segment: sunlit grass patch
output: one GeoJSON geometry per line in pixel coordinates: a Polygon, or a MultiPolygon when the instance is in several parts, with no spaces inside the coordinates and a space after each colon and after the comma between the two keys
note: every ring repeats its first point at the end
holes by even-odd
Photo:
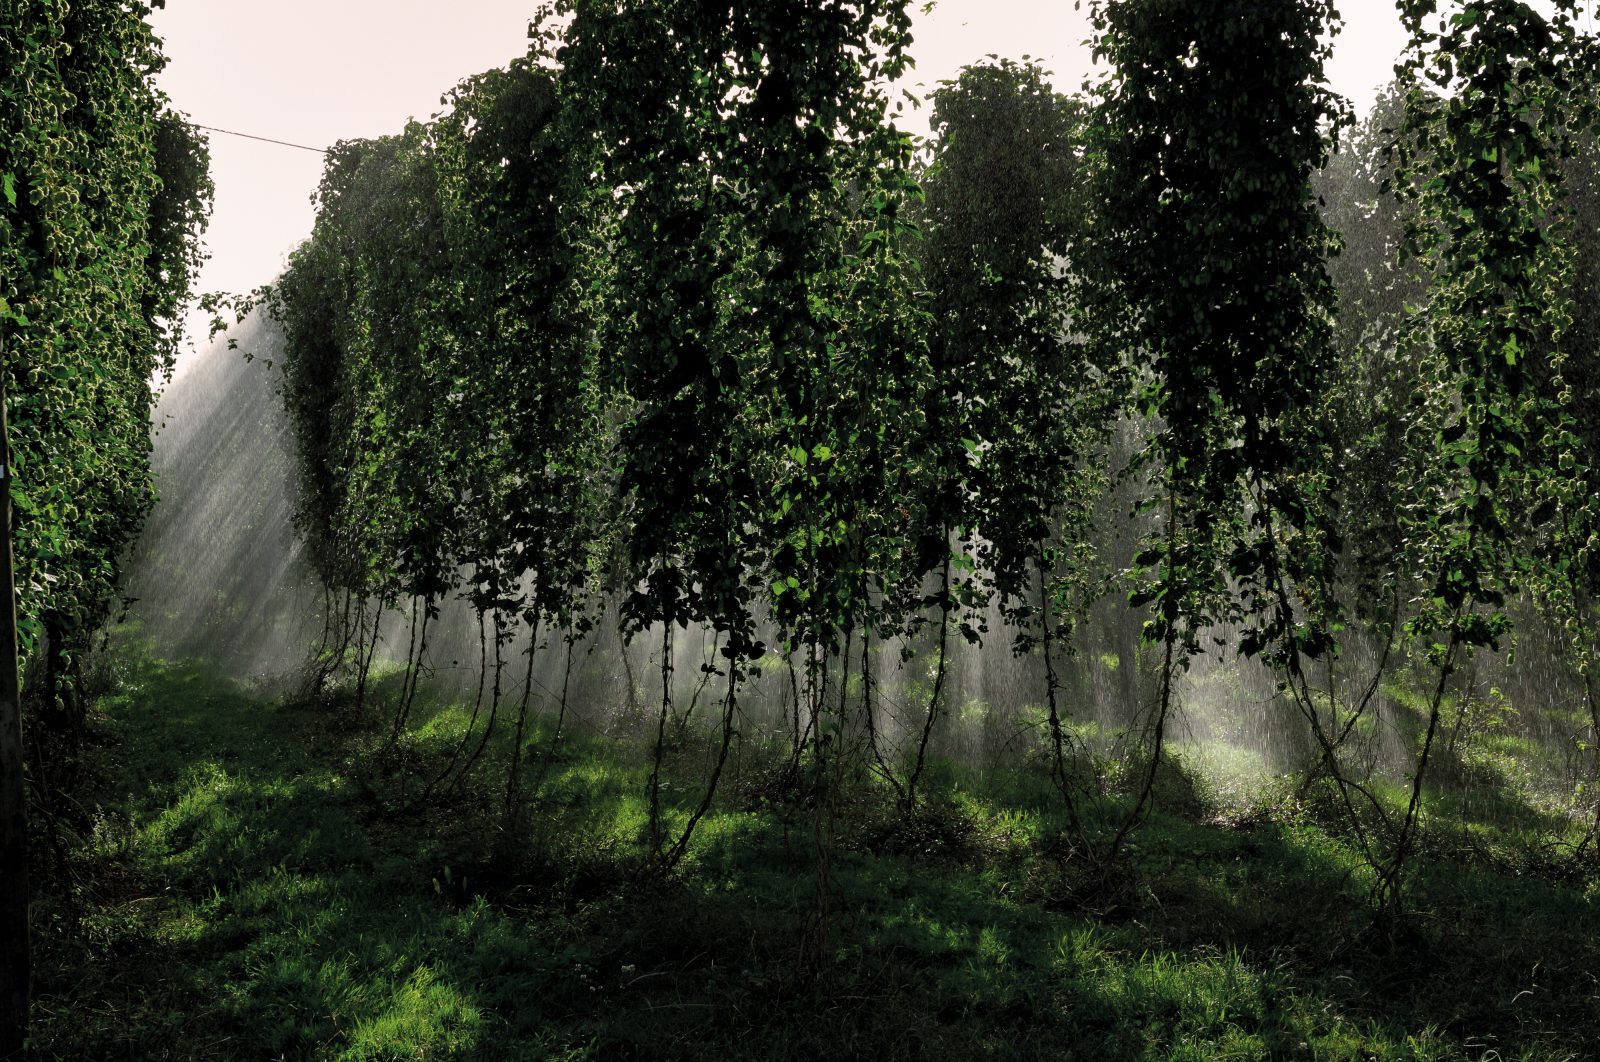
{"type": "Polygon", "coordinates": [[[1187,743],[1179,746],[1175,751],[1194,775],[1204,780],[1209,802],[1219,811],[1233,811],[1251,806],[1267,793],[1275,777],[1269,765],[1268,758],[1260,749],[1217,742],[1187,743]]]}
{"type": "MultiPolygon", "coordinates": [[[[740,1057],[1271,1058],[1471,1058],[1470,1037],[1488,1029],[1532,1058],[1560,1057],[1598,1016],[1576,987],[1519,996],[1534,961],[1545,971],[1600,928],[1590,894],[1511,873],[1539,820],[1481,811],[1479,780],[1428,793],[1426,850],[1412,896],[1433,958],[1386,953],[1365,938],[1372,876],[1316,787],[1297,805],[1286,782],[1238,827],[1216,813],[1230,800],[1220,778],[1253,776],[1264,763],[1252,749],[1183,746],[1158,778],[1156,807],[1110,870],[1084,860],[1044,761],[982,767],[940,758],[929,767],[916,811],[903,813],[882,781],[845,777],[833,801],[825,952],[803,959],[819,938],[816,817],[809,768],[786,790],[784,749],[739,748],[677,874],[664,882],[644,875],[649,749],[572,727],[557,742],[547,717],[526,734],[522,814],[503,819],[503,729],[463,788],[421,800],[422,784],[464,733],[470,705],[424,702],[397,760],[364,762],[384,733],[311,708],[281,709],[200,671],[140,664],[114,707],[129,791],[89,840],[97,861],[134,877],[123,896],[90,909],[76,960],[61,952],[43,983],[44,1057],[149,1056],[174,1043],[178,1057],[740,1057]],[[1486,854],[1465,873],[1444,847],[1464,823],[1486,854]],[[1398,963],[1417,988],[1390,999],[1377,990],[1398,963]]],[[[693,734],[669,751],[661,794],[667,832],[680,828],[702,794],[714,748],[693,734]]],[[[1089,831],[1115,829],[1127,805],[1115,791],[1080,807],[1089,831]]],[[[1408,790],[1384,782],[1379,798],[1397,809],[1408,790]]]]}
{"type": "Polygon", "coordinates": [[[337,1057],[349,1059],[392,1058],[397,1054],[415,1054],[418,1044],[426,1044],[431,1052],[448,1053],[471,1049],[476,1041],[475,1030],[482,1018],[478,1010],[455,986],[440,982],[431,969],[425,965],[417,967],[389,997],[388,1006],[382,1013],[360,1020],[349,1033],[350,1045],[337,1057]]]}

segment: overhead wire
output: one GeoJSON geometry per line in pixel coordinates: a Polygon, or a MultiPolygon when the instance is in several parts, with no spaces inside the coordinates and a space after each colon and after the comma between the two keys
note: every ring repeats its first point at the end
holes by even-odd
{"type": "Polygon", "coordinates": [[[195,128],[287,147],[314,152],[325,155],[329,153],[328,149],[309,146],[290,142],[196,123],[192,123],[195,128]]]}

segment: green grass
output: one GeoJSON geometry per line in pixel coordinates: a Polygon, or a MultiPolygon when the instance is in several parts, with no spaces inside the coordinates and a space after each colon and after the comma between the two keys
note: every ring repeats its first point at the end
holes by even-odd
{"type": "MultiPolygon", "coordinates": [[[[38,1058],[1062,1058],[1577,1058],[1600,1042],[1600,916],[1594,884],[1564,877],[1497,832],[1484,851],[1454,851],[1440,828],[1416,879],[1415,918],[1399,939],[1373,932],[1366,902],[1371,873],[1314,807],[1261,814],[1224,826],[1179,769],[1163,780],[1164,801],[1113,874],[1065,857],[1065,823],[1043,773],[935,766],[925,809],[905,821],[865,784],[841,792],[824,934],[819,932],[813,814],[773,788],[771,764],[755,748],[741,751],[680,875],[663,885],[636,879],[647,767],[641,751],[574,728],[544,774],[539,798],[516,831],[504,832],[493,773],[445,798],[416,799],[465,723],[459,706],[428,704],[395,755],[374,757],[384,733],[337,711],[279,707],[202,668],[129,657],[105,710],[100,812],[59,887],[39,900],[38,1058]]],[[[691,805],[706,751],[690,743],[669,779],[668,802],[691,805]]],[[[530,772],[536,772],[550,733],[539,728],[530,772]]]]}

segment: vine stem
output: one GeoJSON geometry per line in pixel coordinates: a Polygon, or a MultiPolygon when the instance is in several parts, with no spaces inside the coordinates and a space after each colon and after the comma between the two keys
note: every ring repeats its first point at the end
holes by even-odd
{"type": "Polygon", "coordinates": [[[682,716],[678,721],[678,731],[680,735],[685,735],[697,706],[715,671],[714,667],[721,638],[721,631],[715,631],[711,646],[711,661],[702,663],[702,677],[692,694],[690,703],[682,716]]]}
{"type": "Polygon", "coordinates": [[[358,714],[364,709],[368,680],[380,637],[382,616],[385,609],[384,599],[380,596],[377,600],[372,619],[372,634],[370,642],[365,652],[361,657],[356,699],[356,710],[358,714]]]}
{"type": "Polygon", "coordinates": [[[660,776],[664,758],[666,726],[671,709],[670,683],[672,670],[672,616],[663,619],[661,659],[661,698],[657,733],[653,748],[652,767],[648,783],[648,849],[650,861],[656,864],[662,853],[662,838],[660,812],[660,776]]]}
{"type": "MultiPolygon", "coordinates": [[[[1162,674],[1154,730],[1154,738],[1149,767],[1133,808],[1118,830],[1108,848],[1107,862],[1115,861],[1127,837],[1135,827],[1141,823],[1152,795],[1163,752],[1166,720],[1170,709],[1173,677],[1176,609],[1162,602],[1169,614],[1164,625],[1162,674]]],[[[1165,579],[1170,582],[1172,575],[1172,557],[1177,545],[1176,490],[1168,486],[1168,523],[1165,579]]]]}
{"type": "MultiPolygon", "coordinates": [[[[1346,777],[1338,762],[1337,752],[1364,714],[1377,690],[1393,649],[1399,622],[1398,602],[1391,611],[1391,625],[1385,643],[1385,649],[1361,698],[1337,737],[1330,738],[1315,703],[1293,634],[1295,628],[1294,611],[1285,573],[1279,561],[1280,549],[1274,514],[1258,472],[1253,477],[1251,486],[1267,540],[1266,562],[1269,580],[1275,591],[1279,627],[1284,633],[1284,665],[1289,675],[1288,690],[1297,708],[1309,724],[1321,750],[1321,758],[1299,787],[1299,794],[1307,791],[1317,772],[1325,768],[1334,782],[1368,864],[1377,866],[1378,857],[1350,794],[1354,792],[1364,797],[1373,808],[1378,822],[1388,823],[1387,815],[1380,802],[1369,788],[1346,777]]],[[[1333,721],[1337,723],[1337,695],[1330,678],[1328,694],[1333,721]]]]}
{"type": "Polygon", "coordinates": [[[487,678],[487,637],[485,629],[485,610],[479,606],[477,610],[478,626],[478,639],[480,651],[480,664],[473,706],[467,725],[444,767],[433,779],[423,791],[424,799],[431,794],[441,781],[451,773],[470,740],[481,711],[487,678]]]}
{"type": "Polygon", "coordinates": [[[420,623],[417,614],[417,600],[414,595],[408,643],[407,663],[402,683],[401,697],[392,723],[390,735],[382,750],[385,753],[396,746],[407,722],[415,695],[417,681],[420,676],[422,655],[426,648],[429,598],[424,600],[420,623]],[[418,643],[419,625],[421,638],[418,643]]]}
{"type": "Polygon", "coordinates": [[[786,653],[785,661],[790,682],[789,692],[792,708],[792,753],[791,772],[798,772],[804,745],[801,720],[802,714],[798,675],[792,657],[786,653]]]}
{"type": "Polygon", "coordinates": [[[320,658],[305,682],[305,692],[308,699],[320,696],[324,691],[329,678],[343,665],[355,633],[351,616],[354,596],[352,590],[347,587],[339,592],[342,603],[338,622],[337,647],[324,657],[320,658]]]}
{"type": "Polygon", "coordinates": [[[495,605],[492,610],[493,642],[494,657],[493,662],[490,709],[483,734],[473,752],[458,773],[453,786],[462,785],[482,755],[495,729],[502,693],[503,662],[503,634],[499,606],[495,605]]]}
{"type": "Polygon", "coordinates": [[[1460,608],[1458,607],[1452,626],[1451,637],[1430,704],[1429,722],[1414,774],[1406,813],[1395,841],[1395,847],[1387,866],[1383,868],[1374,890],[1382,913],[1398,917],[1402,910],[1404,872],[1413,842],[1416,824],[1420,815],[1424,782],[1432,747],[1440,725],[1443,698],[1450,678],[1454,671],[1455,658],[1460,643],[1459,634],[1460,608]]]}
{"type": "Polygon", "coordinates": [[[1066,740],[1057,697],[1058,685],[1053,658],[1053,633],[1051,624],[1052,608],[1047,585],[1047,555],[1041,540],[1038,553],[1039,589],[1041,624],[1041,648],[1045,665],[1048,720],[1052,745],[1052,778],[1065,805],[1071,828],[1081,843],[1086,842],[1086,835],[1070,785],[1065,755],[1066,740]]]}
{"type": "Polygon", "coordinates": [[[905,790],[881,751],[876,723],[876,710],[872,702],[871,695],[874,683],[870,659],[870,644],[871,626],[870,621],[863,626],[862,671],[863,688],[862,709],[867,735],[868,746],[872,756],[874,769],[888,782],[894,791],[898,802],[904,805],[906,798],[905,790]]]}
{"type": "Polygon", "coordinates": [[[529,626],[530,632],[523,688],[519,702],[517,718],[507,774],[504,811],[508,824],[515,825],[517,820],[516,799],[528,712],[532,694],[534,661],[537,653],[541,614],[535,606],[529,626]]]}
{"type": "Polygon", "coordinates": [[[541,791],[549,769],[558,750],[563,733],[564,723],[568,708],[570,681],[573,663],[574,644],[577,639],[570,625],[565,633],[566,649],[563,679],[558,705],[558,711],[550,744],[541,760],[540,770],[532,785],[532,796],[536,796],[541,791]]]}
{"type": "Polygon", "coordinates": [[[905,786],[905,810],[909,812],[915,809],[918,784],[926,765],[926,752],[937,717],[947,670],[947,652],[951,599],[950,592],[951,552],[947,547],[942,568],[939,635],[934,686],[929,698],[926,716],[919,742],[912,772],[905,786]]]}
{"type": "Polygon", "coordinates": [[[830,934],[832,881],[831,858],[833,843],[833,793],[827,776],[830,757],[828,736],[822,733],[820,716],[826,695],[827,677],[826,654],[819,665],[817,658],[819,648],[813,640],[810,648],[811,696],[811,710],[816,729],[814,767],[814,852],[816,860],[816,871],[813,914],[815,921],[810,938],[811,960],[819,966],[828,948],[830,934]]]}
{"type": "Polygon", "coordinates": [[[730,663],[724,706],[721,743],[711,777],[699,803],[691,815],[682,832],[662,861],[662,873],[670,873],[681,860],[686,851],[696,827],[710,808],[719,784],[736,730],[734,724],[737,708],[736,692],[740,675],[736,665],[730,663]]]}

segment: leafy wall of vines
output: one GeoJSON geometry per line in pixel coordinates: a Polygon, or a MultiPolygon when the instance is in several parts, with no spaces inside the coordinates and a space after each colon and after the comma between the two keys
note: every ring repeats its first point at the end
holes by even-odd
{"type": "MultiPolygon", "coordinates": [[[[1562,350],[1591,305],[1560,234],[1570,168],[1581,208],[1590,53],[1564,8],[1549,20],[1514,2],[1470,0],[1430,34],[1431,5],[1406,5],[1417,50],[1384,115],[1355,132],[1322,73],[1337,15],[1323,0],[1205,9],[1177,0],[1108,0],[1092,8],[1107,77],[1087,99],[1054,94],[1036,67],[1003,62],[972,68],[934,93],[935,137],[921,158],[895,123],[891,90],[911,43],[901,2],[723,7],[682,0],[575,0],[537,28],[530,57],[462,84],[445,115],[390,138],[337,146],[321,190],[318,229],[265,298],[288,332],[283,385],[302,456],[299,522],[345,622],[330,624],[319,682],[352,658],[364,669],[383,609],[410,608],[414,667],[438,601],[464,595],[494,629],[494,705],[516,630],[534,647],[587,637],[611,601],[625,636],[659,638],[658,763],[670,741],[674,629],[707,628],[719,652],[702,670],[724,680],[723,755],[736,728],[739,685],[772,652],[791,667],[794,769],[808,762],[818,808],[838,779],[837,748],[860,736],[864,768],[913,808],[929,739],[944,714],[947,645],[1000,639],[1036,664],[1055,781],[1073,807],[1106,789],[1059,693],[1057,666],[1085,612],[1129,591],[1160,701],[1142,734],[1143,788],[1101,852],[1114,855],[1151,795],[1177,675],[1219,623],[1276,673],[1284,706],[1304,717],[1315,778],[1331,778],[1380,877],[1383,903],[1397,906],[1426,774],[1432,727],[1419,747],[1411,806],[1395,818],[1347,768],[1346,744],[1379,685],[1332,677],[1347,644],[1434,669],[1434,720],[1463,653],[1494,645],[1511,624],[1504,602],[1525,583],[1563,627],[1587,675],[1594,615],[1592,374],[1562,350]],[[879,729],[873,642],[929,663],[919,740],[896,746],[879,729]],[[1132,549],[1103,527],[1110,496],[1135,503],[1146,541],[1132,549]],[[1141,441],[1124,461],[1111,438],[1120,423],[1141,441]],[[1318,201],[1330,187],[1361,198],[1358,205],[1318,201]]],[[[650,852],[670,863],[686,838],[657,823],[653,777],[650,852]]]]}
{"type": "Polygon", "coordinates": [[[72,703],[73,675],[93,634],[115,606],[121,559],[154,499],[149,464],[153,380],[170,369],[181,339],[181,312],[200,258],[198,243],[211,195],[206,146],[183,120],[171,112],[150,79],[163,60],[140,5],[22,0],[0,17],[0,286],[0,327],[3,331],[5,390],[12,434],[21,645],[27,681],[54,707],[72,703]]]}

